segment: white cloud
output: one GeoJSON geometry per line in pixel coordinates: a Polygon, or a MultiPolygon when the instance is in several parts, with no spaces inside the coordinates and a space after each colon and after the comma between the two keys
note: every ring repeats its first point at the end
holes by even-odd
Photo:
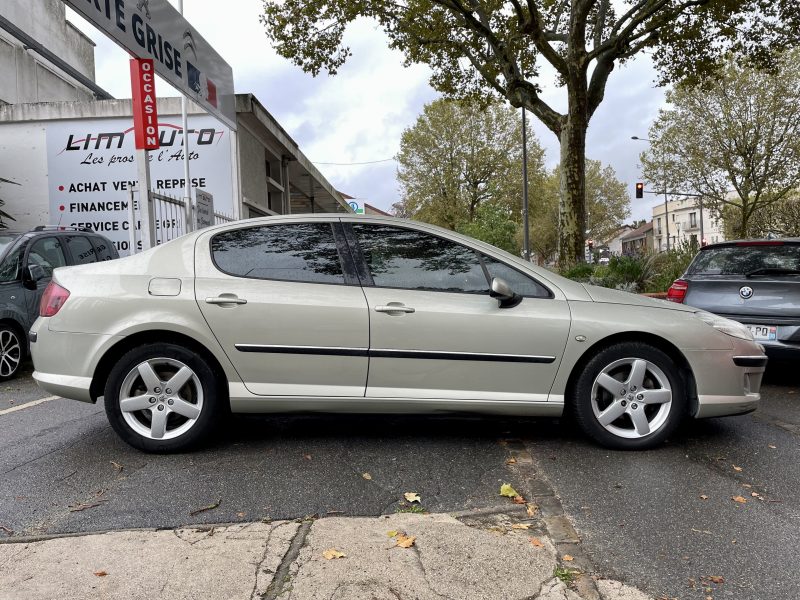
{"type": "MultiPolygon", "coordinates": [[[[402,67],[402,54],[388,49],[385,35],[370,21],[360,20],[352,25],[345,36],[354,54],[334,78],[323,74],[315,79],[276,54],[270,46],[259,18],[262,8],[261,0],[240,0],[211,4],[203,0],[184,0],[185,16],[233,68],[236,92],[253,92],[291,135],[310,159],[321,162],[363,162],[389,158],[398,153],[401,131],[412,125],[426,103],[438,96],[428,85],[429,70],[424,66],[402,67]]],[[[630,139],[634,134],[646,138],[648,126],[663,103],[663,92],[653,87],[654,72],[649,58],[643,56],[611,74],[605,100],[592,119],[587,142],[587,155],[611,165],[633,194],[634,183],[639,179],[638,154],[647,147],[630,139]]],[[[351,166],[318,165],[336,188],[385,209],[397,200],[396,165],[392,162],[369,165],[351,166]]],[[[95,53],[97,83],[116,97],[131,97],[126,53],[70,10],[67,15],[98,44],[95,53]]],[[[554,135],[531,116],[530,123],[548,153],[548,163],[552,166],[558,162],[558,144],[554,135]]],[[[547,84],[542,97],[559,109],[563,109],[565,90],[547,84]]],[[[655,199],[632,200],[632,216],[649,219],[655,199]]],[[[177,94],[162,80],[158,87],[159,95],[177,94]]]]}

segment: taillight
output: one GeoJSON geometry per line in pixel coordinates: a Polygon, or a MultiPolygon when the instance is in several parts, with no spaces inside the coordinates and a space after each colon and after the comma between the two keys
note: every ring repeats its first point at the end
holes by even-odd
{"type": "Polygon", "coordinates": [[[681,279],[676,279],[668,290],[666,300],[678,303],[683,303],[688,290],[688,282],[681,279]]]}
{"type": "Polygon", "coordinates": [[[41,299],[39,313],[41,317],[51,317],[57,314],[70,295],[69,291],[56,283],[51,281],[46,288],[41,299]]]}

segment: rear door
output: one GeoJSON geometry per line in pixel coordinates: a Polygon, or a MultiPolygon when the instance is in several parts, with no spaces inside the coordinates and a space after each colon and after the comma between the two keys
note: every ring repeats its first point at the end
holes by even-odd
{"type": "Polygon", "coordinates": [[[370,361],[367,397],[526,401],[546,401],[564,349],[570,325],[569,307],[558,290],[552,291],[533,279],[499,260],[437,235],[413,228],[352,220],[348,230],[356,261],[365,266],[362,277],[370,312],[370,361]],[[513,289],[526,296],[518,306],[500,309],[497,300],[489,296],[489,280],[492,275],[506,279],[513,289]]]}
{"type": "Polygon", "coordinates": [[[268,224],[248,225],[208,233],[200,237],[196,245],[196,300],[207,322],[251,393],[266,396],[363,396],[367,380],[369,333],[367,306],[337,221],[312,220],[307,222],[283,220],[268,224]]]}
{"type": "Polygon", "coordinates": [[[68,265],[67,255],[65,251],[62,237],[54,235],[34,238],[28,245],[25,255],[23,274],[23,278],[27,277],[25,271],[29,265],[37,265],[41,267],[44,273],[44,277],[35,283],[32,290],[27,284],[24,288],[28,322],[24,324],[27,330],[32,325],[38,314],[41,297],[52,277],[53,269],[68,265]]]}

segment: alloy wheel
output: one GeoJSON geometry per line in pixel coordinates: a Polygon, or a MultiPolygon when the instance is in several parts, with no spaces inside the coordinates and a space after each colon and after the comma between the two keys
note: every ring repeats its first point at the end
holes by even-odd
{"type": "Polygon", "coordinates": [[[0,332],[0,377],[11,377],[18,370],[22,356],[21,345],[17,335],[12,329],[2,329],[0,332]]]}
{"type": "Polygon", "coordinates": [[[602,427],[616,436],[629,439],[638,439],[656,432],[667,422],[672,402],[672,389],[666,374],[655,364],[647,360],[639,358],[625,358],[615,361],[603,368],[594,381],[591,392],[591,406],[595,417],[602,427]]]}
{"type": "Polygon", "coordinates": [[[201,414],[203,405],[203,390],[199,379],[193,370],[184,363],[176,359],[163,357],[149,359],[140,363],[129,372],[122,383],[119,396],[119,406],[125,421],[135,432],[144,437],[156,440],[167,440],[181,436],[194,426],[201,414]]]}

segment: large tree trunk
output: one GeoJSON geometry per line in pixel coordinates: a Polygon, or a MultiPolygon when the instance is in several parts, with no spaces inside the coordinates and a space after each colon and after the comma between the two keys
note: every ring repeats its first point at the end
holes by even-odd
{"type": "Polygon", "coordinates": [[[559,263],[562,268],[584,261],[584,238],[586,218],[585,201],[585,151],[587,126],[585,93],[582,97],[574,98],[571,93],[569,113],[563,120],[560,138],[560,190],[559,213],[559,263]]]}

